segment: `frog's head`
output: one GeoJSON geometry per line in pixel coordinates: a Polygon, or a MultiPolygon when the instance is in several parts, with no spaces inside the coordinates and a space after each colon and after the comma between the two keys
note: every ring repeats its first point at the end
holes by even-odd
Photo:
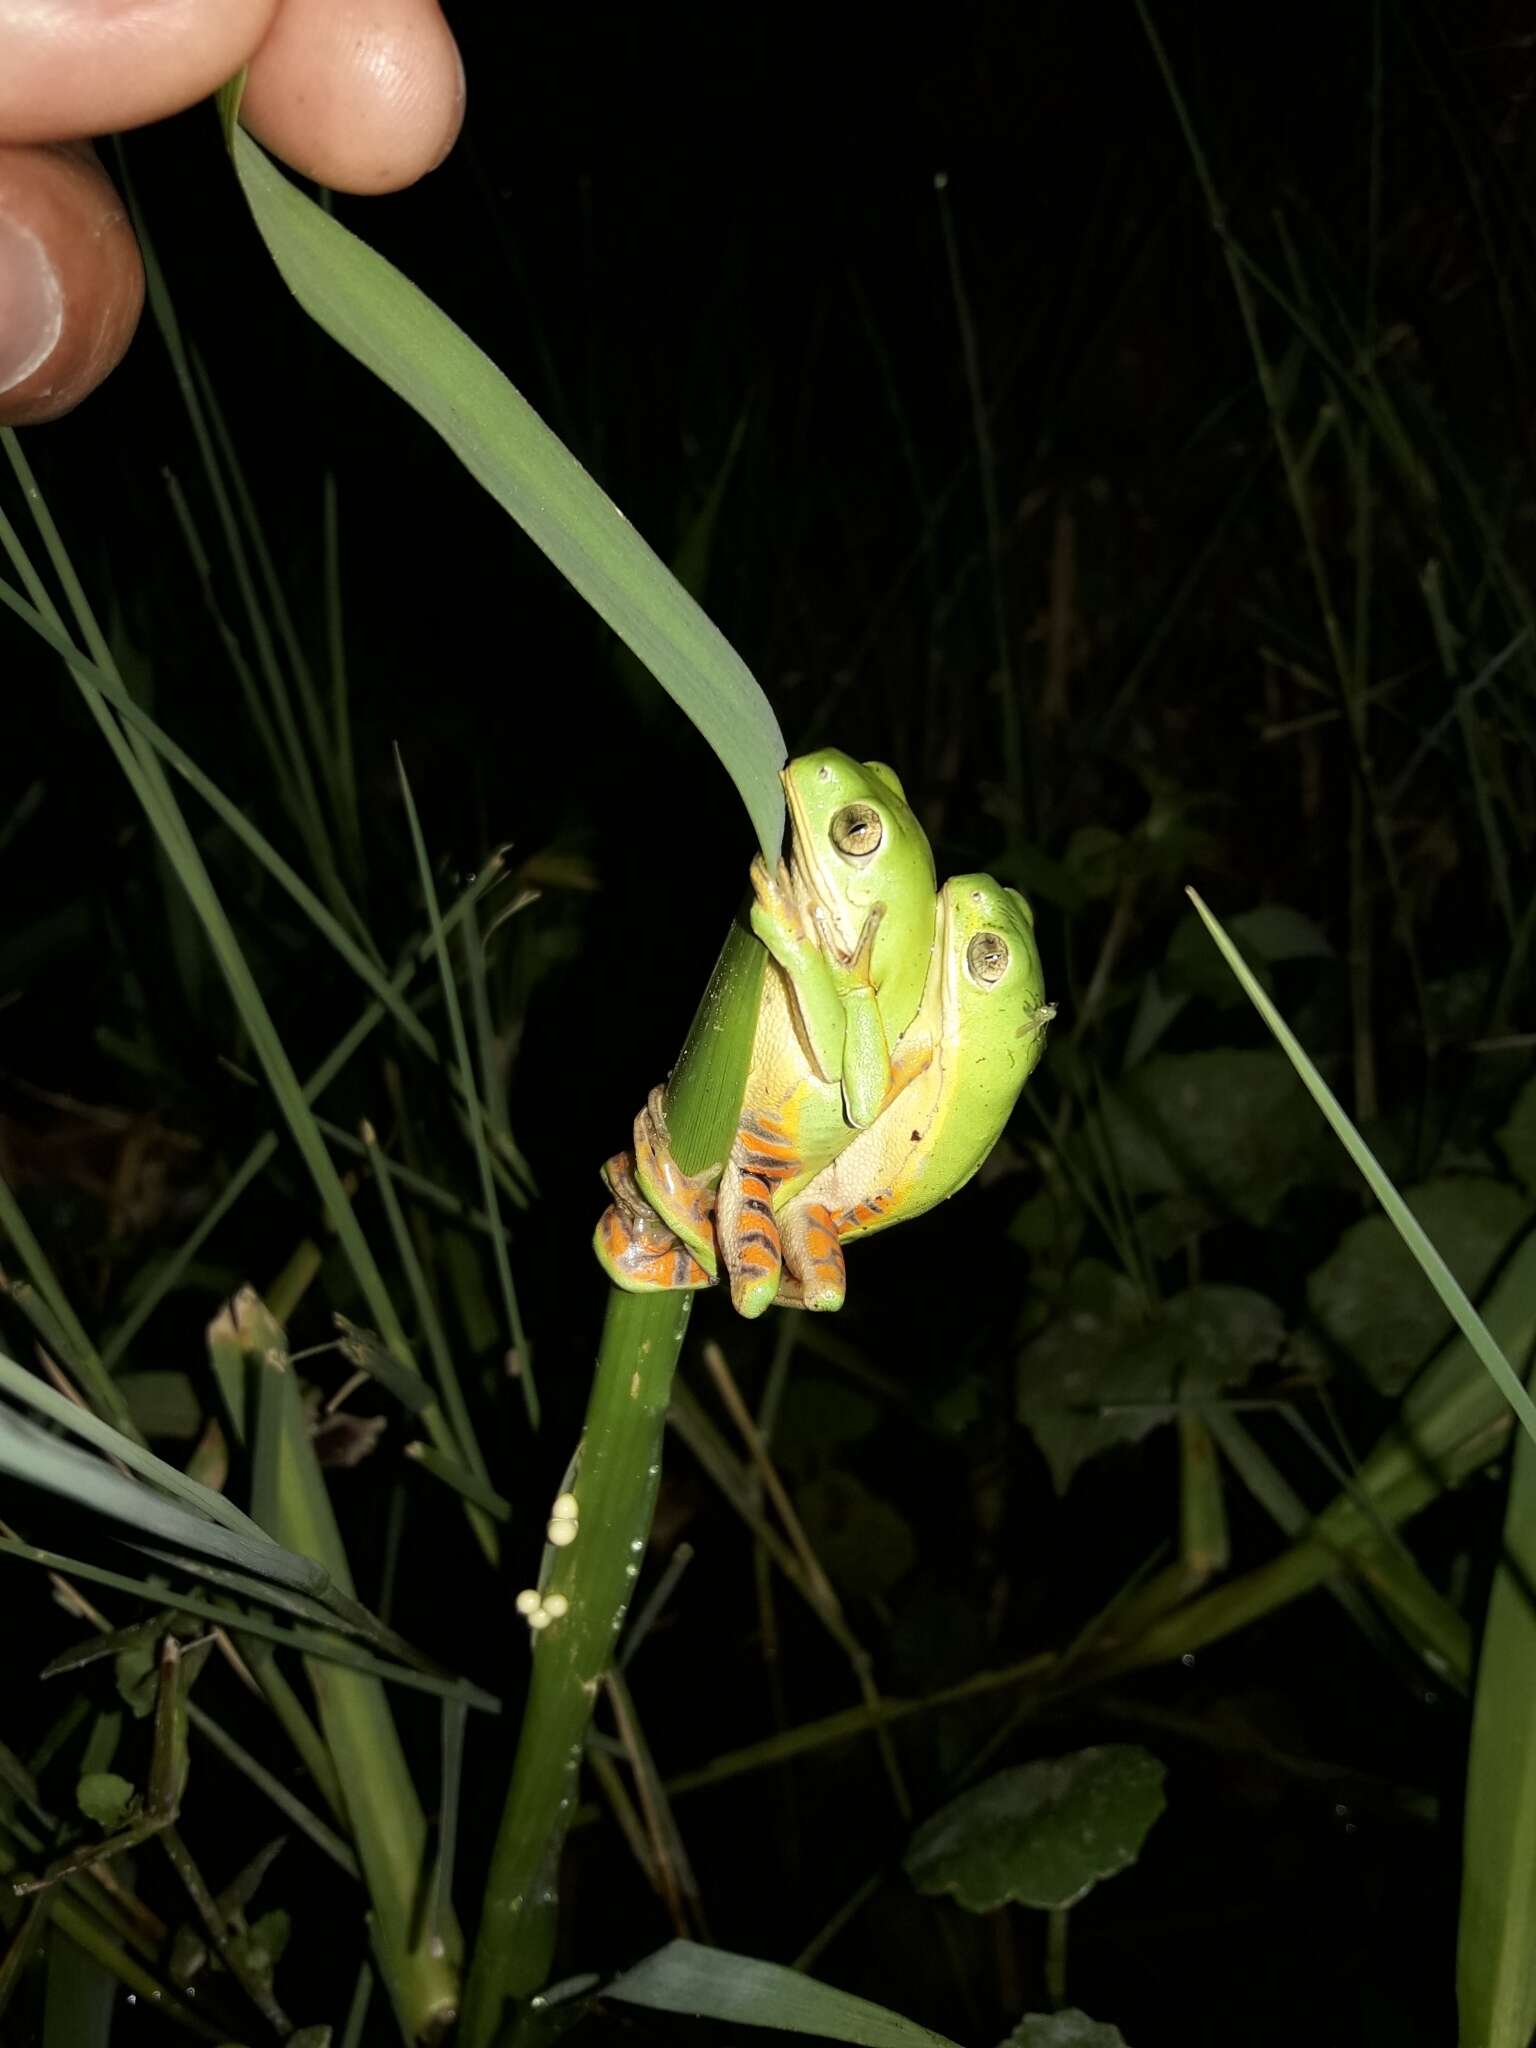
{"type": "Polygon", "coordinates": [[[874,950],[874,980],[881,988],[897,962],[916,958],[919,988],[933,928],[935,879],[931,850],[894,771],[880,762],[861,763],[837,749],[824,749],[792,760],[782,773],[791,827],[791,867],[797,891],[806,905],[819,904],[846,951],[852,952],[869,911],[879,902],[886,907],[874,950]]]}
{"type": "Polygon", "coordinates": [[[1043,1053],[1046,1027],[1055,1009],[1045,1003],[1043,976],[1030,905],[1020,893],[983,873],[951,877],[940,892],[941,946],[944,976],[945,1036],[957,1034],[967,1053],[991,1065],[1000,1084],[1018,1092],[1043,1053]]]}

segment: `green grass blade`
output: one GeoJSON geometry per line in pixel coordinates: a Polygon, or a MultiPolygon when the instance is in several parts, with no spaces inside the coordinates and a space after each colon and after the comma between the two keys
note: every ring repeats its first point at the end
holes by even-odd
{"type": "Polygon", "coordinates": [[[951,2040],[873,2003],[827,1985],[780,1965],[677,1939],[607,1986],[604,1996],[651,2009],[809,2035],[825,2040],[861,2044],[865,2048],[957,2048],[951,2040]]]}
{"type": "MultiPolygon", "coordinates": [[[[131,741],[107,706],[89,688],[84,690],[90,710],[141,804],[196,913],[247,1034],[375,1322],[390,1349],[408,1363],[412,1356],[380,1273],[241,948],[156,757],[140,735],[131,741]]],[[[84,639],[98,666],[120,684],[113,660],[13,431],[6,429],[0,435],[53,564],[69,596],[84,639]]],[[[0,538],[46,620],[58,623],[47,593],[29,567],[10,524],[0,514],[0,538]]]]}
{"type": "Polygon", "coordinates": [[[255,1576],[308,1593],[319,1593],[327,1584],[323,1569],[307,1559],[296,1557],[263,1535],[254,1541],[188,1512],[95,1458],[22,1421],[7,1410],[0,1410],[0,1474],[50,1493],[199,1556],[206,1555],[247,1570],[255,1576]]]}
{"type": "MultiPolygon", "coordinates": [[[[62,1395],[0,1353],[0,1390],[87,1442],[109,1454],[193,1512],[191,1520],[201,1527],[203,1520],[219,1525],[262,1556],[277,1548],[263,1529],[221,1494],[207,1488],[62,1395]]],[[[294,1567],[307,1563],[307,1576],[285,1580],[318,1593],[327,1584],[324,1573],[307,1560],[294,1560],[294,1567]]],[[[121,1477],[102,1464],[99,1471],[116,1480],[121,1477]]],[[[135,1494],[143,1491],[124,1479],[135,1494]]],[[[98,1462],[87,1460],[94,1471],[98,1462]]]]}
{"type": "Polygon", "coordinates": [[[482,1478],[467,1467],[421,1440],[406,1445],[404,1455],[438,1481],[447,1485],[464,1499],[473,1503],[502,1522],[509,1521],[511,1513],[510,1504],[482,1478]]]}
{"type": "MultiPolygon", "coordinates": [[[[279,1139],[274,1130],[259,1138],[189,1236],[157,1272],[153,1284],[141,1293],[103,1348],[102,1358],[109,1371],[165,1296],[176,1285],[214,1229],[245,1189],[259,1177],[277,1150],[279,1139]]],[[[377,1000],[369,1005],[305,1082],[302,1090],[305,1103],[313,1105],[343,1070],[388,1012],[386,1004],[377,1000]]],[[[479,896],[499,878],[501,863],[495,857],[459,897],[443,922],[449,931],[474,907],[479,896]]],[[[432,946],[429,934],[392,977],[391,987],[402,995],[432,946]]],[[[335,1132],[323,1119],[316,1119],[322,1131],[335,1132]]]]}
{"type": "Polygon", "coordinates": [[[454,1432],[460,1454],[478,1480],[488,1483],[488,1474],[454,1364],[447,1336],[394,1184],[395,1172],[371,1125],[364,1124],[363,1138],[398,1256],[412,1297],[417,1321],[433,1363],[439,1395],[454,1432]]]}
{"type": "Polygon", "coordinates": [[[36,1294],[63,1336],[59,1359],[78,1374],[83,1389],[103,1417],[135,1442],[143,1442],[123,1395],[111,1378],[108,1368],[78,1320],[50,1264],[7,1183],[0,1176],[0,1238],[10,1243],[26,1269],[36,1294]]]}
{"type": "MultiPolygon", "coordinates": [[[[136,235],[144,260],[147,299],[171,362],[176,384],[184,403],[271,706],[270,718],[261,721],[286,756],[276,782],[306,843],[315,868],[339,912],[358,924],[357,915],[343,888],[309,756],[304,747],[272,631],[261,604],[234,496],[243,490],[243,478],[215,409],[212,423],[204,399],[209,395],[206,380],[199,380],[184,341],[164,273],[119,152],[119,172],[128,195],[136,235]],[[219,438],[230,473],[221,465],[219,438]]],[[[244,682],[249,670],[231,632],[215,610],[216,622],[235,655],[237,671],[244,682]]],[[[323,770],[329,758],[328,748],[317,754],[323,770]]],[[[205,586],[211,597],[211,577],[205,586]]]]}
{"type": "Polygon", "coordinates": [[[406,1035],[435,1064],[442,1064],[436,1045],[426,1026],[395,989],[370,950],[360,945],[234,801],[219,788],[116,680],[75,648],[66,634],[0,580],[0,601],[17,615],[61,658],[79,683],[105,701],[127,725],[144,738],[164,762],[182,776],[374,994],[406,1035]]]}
{"type": "Polygon", "coordinates": [[[1536,2028],[1536,1709],[1536,1445],[1524,1437],[1516,1442],[1500,1560],[1493,1580],[1479,1661],[1468,1765],[1457,1976],[1462,2041],[1470,2048],[1528,2048],[1536,2028]]]}
{"type": "Polygon", "coordinates": [[[777,722],[758,685],[724,638],[588,474],[484,353],[414,285],[284,178],[254,142],[231,121],[228,132],[235,168],[258,229],[281,275],[309,316],[421,416],[661,683],[712,747],[738,788],[766,857],[778,857],[785,810],[777,773],[787,754],[777,722]]]}
{"type": "MultiPolygon", "coordinates": [[[[400,1187],[444,1215],[487,1235],[500,1227],[510,1242],[510,1235],[504,1226],[494,1222],[484,1211],[426,1176],[396,1162],[390,1169],[400,1187]]],[[[321,1116],[316,1122],[333,1145],[359,1158],[371,1157],[367,1142],[358,1134],[346,1130],[321,1116]]],[[[493,1157],[492,1165],[498,1185],[520,1209],[528,1208],[527,1198],[493,1157]]]]}
{"type": "Polygon", "coordinates": [[[482,1107],[447,941],[443,932],[435,884],[410,785],[397,750],[396,762],[426,907],[435,942],[443,994],[462,1094],[470,1110],[470,1134],[480,1181],[483,1207],[496,1224],[491,1236],[493,1260],[507,1322],[507,1330],[519,1362],[519,1377],[531,1426],[538,1429],[539,1405],[530,1350],[523,1326],[497,1206],[495,1184],[482,1107]]]}
{"type": "MultiPolygon", "coordinates": [[[[1437,1673],[1464,1692],[1470,1688],[1471,1636],[1464,1618],[1440,1595],[1407,1551],[1383,1544],[1356,1555],[1360,1573],[1437,1673]]],[[[1300,1540],[1312,1519],[1310,1510],[1231,1409],[1213,1402],[1201,1409],[1212,1436],[1255,1500],[1262,1505],[1288,1537],[1300,1540]]],[[[1368,1600],[1355,1580],[1340,1576],[1326,1582],[1329,1591],[1369,1640],[1380,1642],[1385,1632],[1368,1600]]],[[[1369,1496],[1360,1497],[1369,1509],[1369,1496]]]]}
{"type": "Polygon", "coordinates": [[[355,1879],[361,1876],[356,1860],[346,1843],[222,1727],[212,1716],[190,1699],[187,1703],[188,1722],[294,1825],[347,1875],[355,1879]]]}
{"type": "Polygon", "coordinates": [[[446,1700],[441,1709],[441,1735],[442,1777],[438,1844],[424,1900],[424,1920],[433,1940],[441,1942],[450,1934],[453,1910],[452,1900],[462,1779],[466,1716],[463,1706],[446,1700]]]}
{"type": "MultiPolygon", "coordinates": [[[[238,1635],[250,1635],[300,1653],[308,1660],[335,1664],[346,1670],[436,1696],[460,1701],[479,1712],[500,1713],[500,1700],[466,1681],[386,1661],[336,1634],[278,1624],[262,1614],[237,1608],[181,1589],[174,1596],[176,1611],[203,1618],[238,1635]]],[[[151,1581],[36,1546],[17,1538],[0,1537],[0,1554],[141,1599],[158,1609],[167,1605],[168,1587],[163,1577],[151,1581]]]]}
{"type": "Polygon", "coordinates": [[[325,476],[322,514],[326,647],[330,684],[330,744],[331,774],[341,830],[355,873],[362,876],[364,863],[349,694],[341,578],[339,522],[335,473],[328,469],[325,476]]]}
{"type": "Polygon", "coordinates": [[[1536,1404],[1413,1214],[1262,988],[1251,974],[1238,951],[1197,893],[1191,888],[1187,893],[1226,961],[1380,1203],[1447,1310],[1532,1440],[1536,1442],[1536,1404]]]}

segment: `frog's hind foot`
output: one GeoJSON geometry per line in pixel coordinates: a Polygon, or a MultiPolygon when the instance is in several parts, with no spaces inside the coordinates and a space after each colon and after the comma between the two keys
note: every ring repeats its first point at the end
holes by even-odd
{"type": "Polygon", "coordinates": [[[690,1291],[714,1285],[715,1278],[645,1201],[635,1182],[630,1154],[620,1152],[606,1163],[601,1174],[614,1198],[600,1219],[592,1240],[598,1260],[615,1284],[630,1292],[690,1291]]]}
{"type": "Polygon", "coordinates": [[[822,1203],[804,1203],[797,1200],[789,1205],[781,1219],[784,1264],[795,1285],[796,1304],[810,1311],[831,1312],[842,1308],[846,1295],[846,1264],[836,1222],[832,1212],[822,1203]]]}
{"type": "Polygon", "coordinates": [[[781,1187],[801,1168],[800,1152],[774,1118],[761,1114],[744,1117],[720,1183],[715,1212],[716,1239],[721,1261],[730,1276],[733,1306],[743,1317],[754,1318],[771,1306],[777,1293],[783,1268],[781,1240],[775,1213],[776,1198],[781,1187]]]}
{"type": "Polygon", "coordinates": [[[683,1173],[672,1154],[667,1127],[664,1089],[654,1087],[634,1122],[634,1176],[644,1197],[673,1232],[713,1271],[715,1188],[721,1172],[717,1166],[693,1175],[683,1173]]]}

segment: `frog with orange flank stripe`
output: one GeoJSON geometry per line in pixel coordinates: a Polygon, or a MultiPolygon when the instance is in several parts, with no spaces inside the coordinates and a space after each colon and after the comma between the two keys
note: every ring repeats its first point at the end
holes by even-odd
{"type": "Polygon", "coordinates": [[[911,1075],[892,1064],[892,1050],[918,1013],[933,950],[937,913],[931,850],[892,769],[829,749],[795,759],[783,772],[790,826],[790,857],[773,872],[760,858],[753,863],[751,925],[769,952],[738,1134],[722,1167],[684,1176],[670,1155],[659,1089],[637,1119],[632,1167],[622,1154],[604,1170],[615,1199],[594,1236],[598,1257],[618,1284],[645,1292],[672,1255],[641,1211],[646,1205],[712,1275],[723,1265],[739,1312],[762,1314],[779,1292],[783,1253],[777,1218],[786,1203],[863,1129],[869,1128],[911,1075]]]}
{"type": "MultiPolygon", "coordinates": [[[[983,874],[952,878],[939,893],[936,937],[919,1011],[892,1055],[896,1084],[886,1109],[781,1207],[778,1217],[788,1272],[776,1295],[781,1305],[826,1311],[841,1306],[845,1291],[843,1244],[924,1212],[968,1182],[992,1149],[1041,1054],[1050,1017],[1029,906],[1020,894],[983,874]]],[[[714,1261],[672,1226],[676,1212],[653,1209],[640,1194],[624,1154],[608,1168],[614,1203],[607,1215],[608,1269],[622,1286],[673,1290],[713,1285],[714,1261]]],[[[637,1122],[637,1147],[653,1142],[643,1118],[637,1122]]]]}

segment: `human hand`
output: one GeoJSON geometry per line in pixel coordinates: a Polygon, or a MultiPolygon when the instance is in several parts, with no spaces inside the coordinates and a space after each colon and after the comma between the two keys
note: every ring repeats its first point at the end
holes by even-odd
{"type": "Polygon", "coordinates": [[[343,192],[377,193],[406,187],[443,160],[458,135],[464,107],[464,79],[457,48],[435,0],[0,0],[0,426],[51,421],[74,407],[102,381],[125,352],[139,317],[144,289],[140,256],[121,199],[100,167],[88,138],[164,118],[212,93],[244,65],[250,65],[240,121],[297,172],[343,192]]]}

